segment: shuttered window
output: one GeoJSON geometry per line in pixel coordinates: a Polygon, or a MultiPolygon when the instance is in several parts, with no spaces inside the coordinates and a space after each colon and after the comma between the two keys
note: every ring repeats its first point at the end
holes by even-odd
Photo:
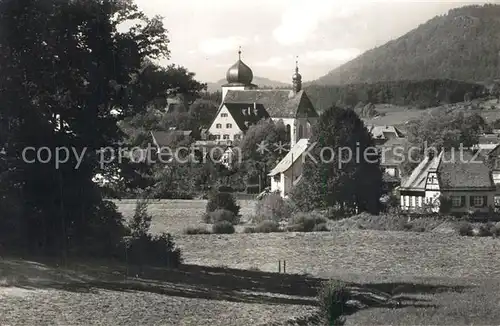
{"type": "Polygon", "coordinates": [[[470,205],[473,207],[485,207],[487,204],[487,196],[471,196],[470,199],[470,205]]]}

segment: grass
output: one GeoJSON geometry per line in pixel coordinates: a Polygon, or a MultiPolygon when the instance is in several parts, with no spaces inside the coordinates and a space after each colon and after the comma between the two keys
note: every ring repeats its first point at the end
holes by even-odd
{"type": "MultiPolygon", "coordinates": [[[[64,269],[49,262],[38,263],[8,259],[0,260],[0,325],[36,324],[107,325],[149,324],[172,325],[261,325],[284,325],[289,317],[300,318],[314,312],[318,285],[326,278],[348,282],[352,293],[366,308],[346,312],[346,325],[391,324],[500,324],[500,312],[497,307],[500,297],[500,239],[463,237],[443,234],[365,230],[335,230],[330,232],[247,234],[242,233],[227,235],[202,234],[195,236],[182,234],[185,228],[200,223],[205,201],[161,201],[152,205],[154,232],[174,231],[174,242],[182,249],[186,265],[179,270],[145,269],[143,274],[125,279],[125,267],[108,263],[74,264],[64,269]],[[286,261],[287,275],[277,273],[279,260],[286,261]]],[[[242,205],[243,217],[252,215],[252,203],[242,205]]],[[[122,211],[132,213],[136,202],[119,205],[122,211]]],[[[301,325],[316,325],[310,320],[305,320],[301,325]]],[[[137,272],[131,267],[130,276],[137,272]]]]}
{"type": "MultiPolygon", "coordinates": [[[[207,200],[152,200],[147,210],[153,217],[151,228],[152,233],[168,232],[174,234],[182,234],[187,227],[195,228],[196,227],[207,227],[202,221],[202,216],[206,208],[207,200]]],[[[114,201],[117,205],[119,210],[127,219],[133,215],[136,203],[135,200],[125,200],[119,201],[114,201]]],[[[249,218],[254,212],[255,201],[251,200],[239,200],[238,202],[241,207],[242,220],[249,218]]],[[[238,231],[244,227],[240,226],[237,229],[238,231]]]]}

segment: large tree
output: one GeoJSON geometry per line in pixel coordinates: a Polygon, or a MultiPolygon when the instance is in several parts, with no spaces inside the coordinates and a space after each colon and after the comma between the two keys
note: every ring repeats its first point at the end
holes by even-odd
{"type": "Polygon", "coordinates": [[[146,109],[147,98],[141,97],[139,78],[145,61],[168,56],[168,38],[160,17],[148,18],[129,0],[8,0],[0,2],[0,130],[9,130],[4,134],[0,133],[0,147],[4,147],[6,152],[1,163],[2,190],[1,199],[18,203],[19,211],[15,216],[0,211],[0,230],[6,232],[26,248],[42,250],[46,253],[60,251],[66,253],[68,248],[93,249],[96,255],[112,249],[120,235],[121,218],[108,203],[102,201],[101,193],[92,180],[94,174],[115,174],[119,164],[116,160],[104,165],[100,164],[100,148],[115,147],[122,143],[123,135],[117,124],[119,120],[146,109]],[[46,146],[53,155],[62,148],[70,149],[68,159],[56,167],[54,158],[45,164],[38,161],[30,162],[35,153],[23,158],[22,153],[27,146],[39,149],[46,146]],[[118,26],[129,22],[131,27],[123,32],[118,26]],[[95,246],[107,240],[107,246],[95,246]],[[77,160],[74,154],[83,155],[77,160]]]}
{"type": "Polygon", "coordinates": [[[378,154],[370,134],[354,111],[333,106],[325,111],[320,117],[319,121],[313,130],[313,134],[310,140],[310,147],[306,153],[302,180],[292,192],[291,197],[304,209],[324,208],[336,206],[343,210],[356,211],[368,211],[372,213],[378,213],[380,206],[380,198],[382,194],[382,174],[379,164],[378,154]]]}
{"type": "Polygon", "coordinates": [[[268,118],[250,126],[238,146],[242,157],[237,159],[241,163],[238,168],[239,172],[245,174],[248,180],[258,180],[262,187],[267,186],[267,174],[286,154],[291,145],[287,141],[287,135],[285,126],[282,120],[275,122],[268,118]]]}

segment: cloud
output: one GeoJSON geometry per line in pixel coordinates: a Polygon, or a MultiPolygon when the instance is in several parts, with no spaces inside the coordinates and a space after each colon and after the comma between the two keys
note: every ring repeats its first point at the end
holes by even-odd
{"type": "Polygon", "coordinates": [[[360,1],[340,3],[331,0],[327,1],[321,0],[310,0],[308,1],[291,1],[292,5],[283,12],[281,19],[281,23],[273,32],[275,39],[283,45],[290,45],[305,42],[309,37],[313,36],[319,25],[323,21],[337,17],[340,18],[346,18],[350,17],[360,9],[360,1]]]}
{"type": "Polygon", "coordinates": [[[362,53],[361,49],[353,48],[341,48],[337,49],[329,50],[309,51],[306,54],[302,56],[305,64],[311,64],[329,62],[335,61],[336,62],[346,62],[356,57],[362,53]]]}
{"type": "Polygon", "coordinates": [[[199,49],[204,53],[210,55],[214,55],[230,51],[237,51],[238,47],[239,46],[247,44],[247,39],[242,37],[231,36],[226,38],[214,38],[203,40],[199,45],[199,49]]]}
{"type": "Polygon", "coordinates": [[[277,67],[282,64],[284,58],[280,57],[272,56],[274,57],[271,57],[265,61],[257,62],[254,64],[252,65],[259,67],[277,67]]]}

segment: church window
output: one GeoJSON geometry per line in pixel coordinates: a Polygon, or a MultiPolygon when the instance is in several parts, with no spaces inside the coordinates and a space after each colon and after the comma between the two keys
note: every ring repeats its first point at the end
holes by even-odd
{"type": "Polygon", "coordinates": [[[291,128],[289,124],[287,124],[286,127],[286,133],[287,141],[291,141],[291,128]]]}
{"type": "Polygon", "coordinates": [[[222,124],[218,123],[217,125],[216,123],[216,128],[218,129],[222,128],[222,124]]]}
{"type": "Polygon", "coordinates": [[[226,126],[226,128],[232,128],[232,124],[231,123],[227,123],[226,126]]]}
{"type": "Polygon", "coordinates": [[[302,139],[303,137],[303,126],[301,125],[299,125],[298,135],[299,139],[302,139]]]}
{"type": "Polygon", "coordinates": [[[228,114],[226,113],[221,113],[221,117],[228,117],[228,114]]]}

